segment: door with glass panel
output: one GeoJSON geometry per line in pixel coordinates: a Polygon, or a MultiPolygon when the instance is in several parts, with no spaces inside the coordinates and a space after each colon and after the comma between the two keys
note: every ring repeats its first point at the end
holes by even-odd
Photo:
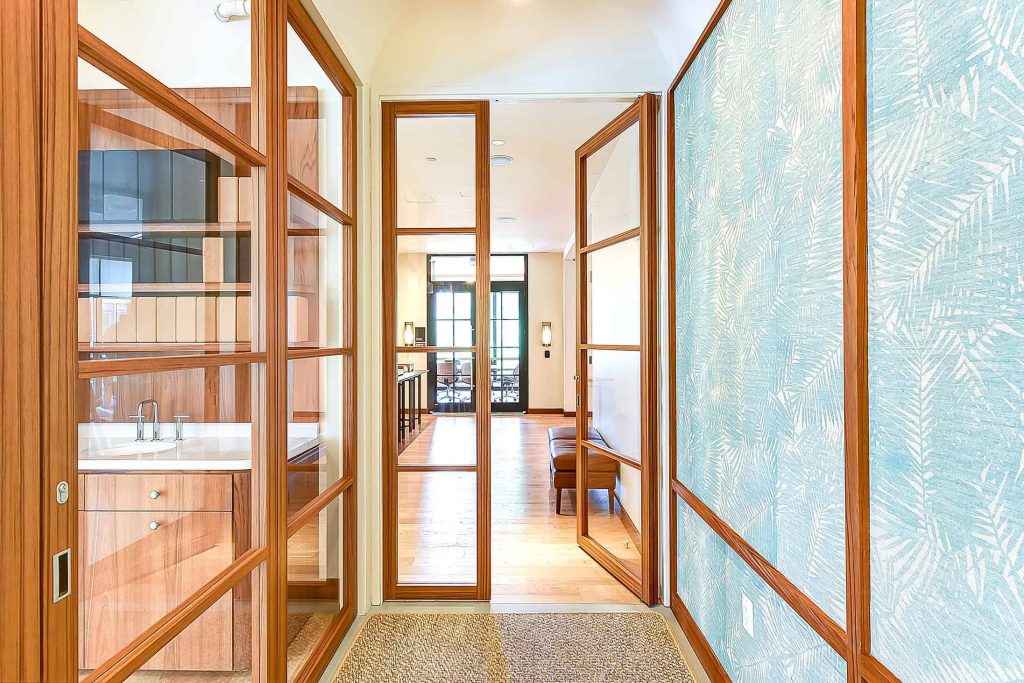
{"type": "MultiPolygon", "coordinates": [[[[496,412],[526,412],[528,405],[528,395],[527,294],[525,278],[518,280],[492,280],[491,305],[491,394],[492,410],[496,412]]],[[[495,267],[494,260],[507,257],[492,257],[492,271],[495,267]]],[[[509,257],[526,261],[523,256],[509,257]]]]}
{"type": "Polygon", "coordinates": [[[124,0],[113,14],[105,3],[80,2],[76,157],[78,173],[76,225],[68,226],[77,237],[77,391],[73,397],[77,427],[77,470],[70,502],[78,507],[73,600],[78,614],[77,674],[83,680],[318,680],[355,612],[354,383],[353,346],[354,294],[354,86],[300,3],[252,2],[253,21],[244,15],[224,24],[198,3],[158,3],[124,0]],[[195,45],[216,45],[222,60],[216,72],[170,47],[184,30],[195,45]],[[287,56],[287,73],[260,65],[281,62],[287,56]]]}
{"type": "Polygon", "coordinates": [[[491,375],[488,365],[490,309],[488,107],[487,101],[433,102],[384,102],[382,114],[383,182],[383,334],[386,346],[383,366],[384,590],[385,599],[488,599],[490,595],[489,458],[490,401],[491,375]]]}
{"type": "Polygon", "coordinates": [[[642,600],[653,605],[657,599],[657,518],[656,491],[657,471],[656,420],[656,248],[656,131],[657,101],[654,95],[644,95],[576,151],[577,340],[577,535],[580,546],[642,600]]]}

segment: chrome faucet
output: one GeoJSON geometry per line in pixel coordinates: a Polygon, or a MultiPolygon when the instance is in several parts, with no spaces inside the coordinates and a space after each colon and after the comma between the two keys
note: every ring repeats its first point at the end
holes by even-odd
{"type": "Polygon", "coordinates": [[[137,420],[137,434],[136,441],[140,441],[144,440],[144,406],[147,404],[153,404],[153,430],[152,441],[161,441],[159,433],[160,429],[159,414],[159,403],[154,399],[148,399],[139,402],[137,408],[137,414],[131,417],[137,420]]]}

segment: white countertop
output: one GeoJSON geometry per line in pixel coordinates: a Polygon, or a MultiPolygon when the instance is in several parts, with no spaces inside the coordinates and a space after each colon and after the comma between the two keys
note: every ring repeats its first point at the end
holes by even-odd
{"type": "MultiPolygon", "coordinates": [[[[148,441],[151,434],[148,424],[146,431],[147,441],[135,441],[134,424],[127,431],[119,425],[80,424],[78,467],[80,471],[243,471],[251,469],[252,463],[251,425],[187,425],[183,441],[175,441],[173,426],[162,431],[162,440],[158,442],[148,441]]],[[[288,457],[292,458],[305,452],[321,441],[314,425],[290,425],[288,444],[288,457]]]]}

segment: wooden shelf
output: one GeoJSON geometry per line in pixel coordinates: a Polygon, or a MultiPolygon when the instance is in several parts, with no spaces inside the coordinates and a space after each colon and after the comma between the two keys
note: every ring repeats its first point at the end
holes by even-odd
{"type": "MultiPolygon", "coordinates": [[[[176,282],[172,283],[132,283],[131,288],[132,294],[155,293],[208,293],[212,292],[241,293],[248,293],[252,290],[250,283],[213,283],[176,282]]],[[[78,284],[78,290],[79,294],[94,294],[98,296],[112,296],[116,299],[116,295],[103,295],[98,285],[78,284]]]]}
{"type": "Polygon", "coordinates": [[[134,343],[127,342],[123,343],[102,343],[98,344],[78,343],[78,352],[83,353],[131,353],[144,352],[161,353],[188,352],[192,351],[203,352],[230,353],[245,352],[251,351],[251,344],[247,342],[228,342],[220,343],[216,342],[204,343],[174,342],[146,342],[134,343]]]}
{"type": "MultiPolygon", "coordinates": [[[[139,294],[163,294],[214,293],[218,292],[248,294],[251,290],[251,283],[135,283],[131,285],[131,296],[139,294]]],[[[289,287],[288,295],[315,296],[318,292],[316,285],[307,284],[289,287]]],[[[110,294],[101,294],[99,286],[84,284],[78,284],[78,294],[91,294],[113,298],[125,298],[110,294]]]]}
{"type": "MultiPolygon", "coordinates": [[[[170,234],[202,234],[249,233],[253,230],[251,222],[221,223],[214,222],[204,223],[167,223],[79,223],[78,234],[99,236],[108,235],[145,234],[149,235],[170,234]]],[[[295,225],[288,228],[288,236],[318,236],[325,231],[315,226],[295,225]]]]}
{"type": "Polygon", "coordinates": [[[112,234],[141,233],[153,234],[166,233],[174,234],[187,233],[204,233],[251,232],[251,222],[236,222],[226,223],[210,222],[184,223],[162,222],[160,223],[80,223],[77,231],[81,234],[112,234]]]}

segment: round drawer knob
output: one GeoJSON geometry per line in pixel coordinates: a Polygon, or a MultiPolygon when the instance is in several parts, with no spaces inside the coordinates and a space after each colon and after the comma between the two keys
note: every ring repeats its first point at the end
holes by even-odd
{"type": "Polygon", "coordinates": [[[156,521],[152,521],[151,523],[150,521],[149,527],[151,530],[155,530],[159,528],[160,524],[156,521]]]}
{"type": "Polygon", "coordinates": [[[160,494],[158,490],[151,490],[149,494],[149,497],[154,500],[158,498],[160,494]]]}

